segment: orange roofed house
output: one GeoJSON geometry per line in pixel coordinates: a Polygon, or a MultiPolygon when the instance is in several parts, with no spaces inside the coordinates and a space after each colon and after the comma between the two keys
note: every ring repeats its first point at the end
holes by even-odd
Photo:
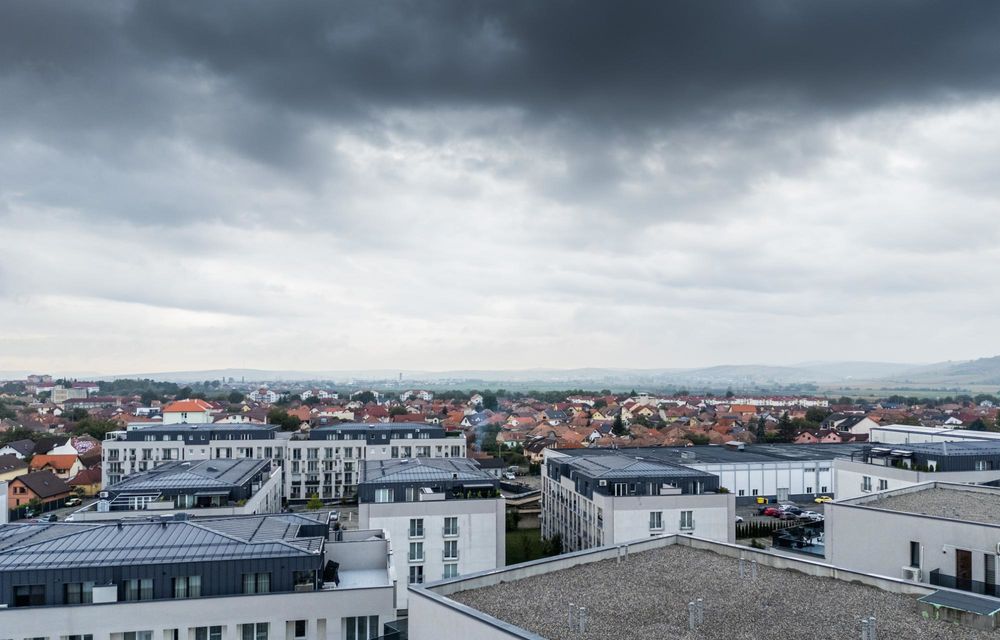
{"type": "Polygon", "coordinates": [[[162,412],[163,418],[163,424],[204,424],[212,422],[213,406],[207,402],[199,399],[189,399],[171,402],[164,407],[162,412]]]}
{"type": "Polygon", "coordinates": [[[78,455],[68,454],[40,454],[34,456],[31,461],[29,467],[31,471],[42,471],[49,470],[61,479],[66,480],[73,477],[83,469],[84,465],[81,463],[78,455]]]}

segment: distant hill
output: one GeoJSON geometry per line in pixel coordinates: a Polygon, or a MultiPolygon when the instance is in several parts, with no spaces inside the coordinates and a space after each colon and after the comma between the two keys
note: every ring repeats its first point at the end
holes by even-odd
{"type": "Polygon", "coordinates": [[[886,379],[897,382],[931,384],[942,385],[1000,385],[1000,356],[996,356],[967,361],[947,362],[918,367],[886,377],[886,379]]]}

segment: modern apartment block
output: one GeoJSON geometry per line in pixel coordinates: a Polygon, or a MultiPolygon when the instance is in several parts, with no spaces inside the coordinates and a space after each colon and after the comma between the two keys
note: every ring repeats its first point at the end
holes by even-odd
{"type": "Polygon", "coordinates": [[[1000,442],[963,440],[958,442],[938,442],[903,445],[867,446],[849,457],[833,461],[839,499],[850,499],[878,492],[899,489],[927,482],[953,482],[983,484],[1000,480],[1000,442]]]}
{"type": "Polygon", "coordinates": [[[340,532],[336,537],[325,518],[288,514],[188,521],[93,523],[42,523],[0,526],[0,639],[89,640],[365,640],[382,635],[383,624],[395,620],[394,575],[388,543],[379,531],[340,532]]]}
{"type": "Polygon", "coordinates": [[[102,444],[102,476],[105,487],[118,483],[127,475],[137,472],[148,471],[165,462],[242,458],[271,459],[280,465],[288,440],[276,438],[277,429],[276,425],[234,424],[171,424],[152,426],[108,433],[102,444]]]}
{"type": "Polygon", "coordinates": [[[283,496],[290,502],[305,502],[312,494],[329,501],[356,496],[360,461],[383,460],[419,457],[434,458],[464,458],[466,454],[466,438],[461,432],[447,432],[440,426],[417,423],[370,424],[350,423],[331,425],[293,433],[278,432],[275,425],[233,424],[216,423],[160,425],[110,433],[102,444],[103,472],[106,487],[137,471],[147,471],[164,462],[179,461],[253,458],[272,460],[275,465],[284,467],[283,496]]]}
{"type": "Polygon", "coordinates": [[[551,455],[547,453],[543,472],[541,517],[543,538],[561,537],[564,551],[575,551],[666,534],[683,533],[725,542],[735,541],[735,497],[728,493],[718,493],[720,478],[710,473],[626,453],[595,455],[582,454],[569,456],[551,455]]]}
{"type": "Polygon", "coordinates": [[[411,458],[403,459],[363,461],[361,468],[361,481],[358,486],[359,524],[362,528],[387,530],[395,550],[395,564],[399,573],[398,600],[401,609],[406,607],[407,584],[420,584],[501,567],[505,565],[505,503],[500,494],[500,480],[479,467],[475,461],[465,458],[411,458]]]}
{"type": "Polygon", "coordinates": [[[440,426],[417,423],[346,423],[320,427],[294,434],[287,443],[287,464],[285,476],[286,496],[290,502],[304,501],[314,494],[325,500],[350,498],[356,495],[362,461],[419,458],[466,458],[466,438],[459,432],[448,433],[440,426]]]}
{"type": "Polygon", "coordinates": [[[181,512],[195,517],[215,517],[229,515],[249,515],[281,512],[282,503],[282,486],[281,469],[270,460],[240,458],[165,462],[151,470],[132,474],[99,492],[98,501],[70,516],[74,522],[116,519],[140,516],[170,516],[181,512]]]}
{"type": "MultiPolygon", "coordinates": [[[[898,578],[920,583],[999,597],[997,559],[1000,554],[1000,488],[942,482],[930,482],[827,504],[826,509],[826,560],[835,566],[898,578]]],[[[1000,602],[994,601],[999,610],[1000,602]]]]}

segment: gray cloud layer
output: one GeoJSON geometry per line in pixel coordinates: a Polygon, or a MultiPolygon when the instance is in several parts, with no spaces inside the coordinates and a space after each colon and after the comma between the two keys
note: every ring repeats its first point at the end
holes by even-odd
{"type": "Polygon", "coordinates": [[[6,3],[0,11],[0,218],[8,243],[0,271],[0,368],[57,367],[115,370],[237,365],[296,368],[392,367],[659,366],[830,358],[921,360],[990,354],[998,303],[984,299],[997,264],[1000,5],[990,2],[687,3],[429,2],[6,3]]]}

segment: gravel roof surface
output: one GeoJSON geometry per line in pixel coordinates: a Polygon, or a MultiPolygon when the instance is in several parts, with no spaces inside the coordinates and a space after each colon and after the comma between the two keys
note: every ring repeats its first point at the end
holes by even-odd
{"type": "Polygon", "coordinates": [[[846,640],[860,637],[861,617],[876,616],[879,638],[963,639],[995,638],[994,634],[942,622],[925,620],[918,614],[916,597],[890,593],[858,584],[759,566],[757,580],[738,580],[738,559],[678,545],[632,554],[620,564],[611,559],[538,576],[452,594],[450,598],[551,640],[625,638],[632,640],[692,639],[815,639],[846,640]],[[568,603],[587,606],[590,623],[585,634],[571,633],[567,627],[568,603]],[[704,623],[692,632],[688,628],[688,601],[704,598],[704,623]]]}
{"type": "Polygon", "coordinates": [[[863,503],[863,506],[897,511],[992,524],[1000,524],[1000,492],[965,491],[935,487],[924,490],[886,497],[881,499],[863,503]]]}

